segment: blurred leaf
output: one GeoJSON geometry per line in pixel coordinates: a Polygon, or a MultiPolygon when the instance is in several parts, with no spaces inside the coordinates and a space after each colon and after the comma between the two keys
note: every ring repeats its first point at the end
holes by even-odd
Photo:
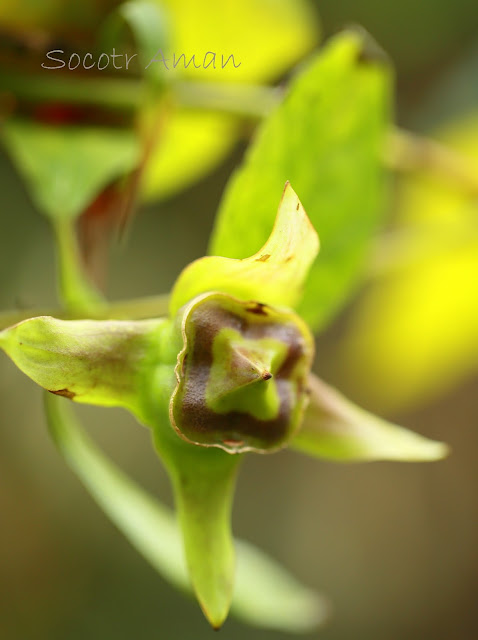
{"type": "Polygon", "coordinates": [[[330,42],[326,48],[307,65],[295,79],[285,100],[262,125],[241,167],[230,181],[219,210],[210,253],[236,258],[250,254],[265,241],[273,220],[276,194],[286,180],[290,180],[300,197],[309,216],[321,239],[321,256],[312,268],[299,311],[314,328],[322,326],[346,299],[359,277],[365,251],[384,210],[381,153],[388,121],[390,75],[386,66],[365,58],[363,38],[356,33],[344,33],[330,42]]]}
{"type": "Polygon", "coordinates": [[[324,623],[329,614],[329,604],[315,592],[304,587],[283,568],[254,546],[238,539],[236,543],[237,557],[237,567],[236,584],[231,611],[234,615],[255,626],[274,629],[292,633],[309,632],[324,623]]]}
{"type": "MultiPolygon", "coordinates": [[[[172,195],[209,172],[227,153],[237,138],[238,130],[237,118],[225,114],[194,111],[179,108],[166,119],[161,129],[158,141],[145,167],[142,185],[143,194],[146,199],[161,198],[172,195]]],[[[155,113],[148,107],[148,113],[143,116],[144,122],[149,118],[157,117],[155,113]]]]}
{"type": "Polygon", "coordinates": [[[132,130],[112,129],[93,127],[52,126],[16,119],[11,119],[2,124],[3,140],[19,171],[26,181],[32,198],[39,210],[53,219],[74,218],[80,214],[109,182],[132,171],[138,165],[140,152],[139,141],[132,130]]]}
{"type": "MultiPolygon", "coordinates": [[[[380,407],[390,410],[407,408],[430,399],[478,369],[478,208],[476,197],[462,192],[458,186],[423,172],[402,180],[399,203],[398,227],[384,242],[378,258],[376,278],[356,309],[343,345],[342,358],[344,367],[362,371],[355,383],[357,389],[380,407]]],[[[478,172],[478,116],[474,115],[448,128],[437,135],[440,141],[468,158],[471,166],[478,172]]]]}
{"type": "Polygon", "coordinates": [[[311,264],[316,257],[319,247],[318,237],[291,185],[287,184],[284,190],[275,222],[268,240],[260,250],[250,257],[241,260],[214,256],[205,257],[195,261],[185,268],[177,279],[171,295],[171,315],[175,314],[181,306],[199,294],[211,291],[220,291],[237,297],[243,300],[255,300],[273,305],[293,307],[298,301],[311,264]]]}
{"type": "MultiPolygon", "coordinates": [[[[206,6],[193,0],[163,0],[171,20],[172,34],[172,47],[177,59],[183,52],[188,62],[193,55],[202,68],[196,69],[191,63],[186,70],[181,61],[174,70],[165,71],[175,77],[222,83],[263,83],[275,79],[313,48],[318,39],[318,25],[317,14],[306,0],[211,0],[206,6]],[[204,57],[207,52],[216,53],[216,67],[203,68],[204,57]],[[238,68],[234,68],[231,60],[222,68],[222,54],[225,62],[231,54],[238,68]]],[[[179,107],[172,115],[148,161],[143,182],[145,197],[150,198],[169,195],[200,178],[222,159],[236,141],[240,132],[238,119],[221,113],[201,112],[179,107]]],[[[205,65],[213,58],[210,54],[205,65]]],[[[171,60],[170,54],[163,52],[171,60]]]]}
{"type": "Polygon", "coordinates": [[[317,41],[317,15],[311,4],[305,0],[212,0],[205,5],[192,0],[160,0],[171,15],[173,52],[178,59],[183,52],[188,62],[193,54],[197,65],[201,64],[201,68],[195,68],[193,63],[186,70],[182,61],[174,71],[179,75],[193,79],[235,83],[256,81],[275,78],[314,46],[317,41]],[[216,53],[216,68],[211,64],[203,68],[204,57],[207,52],[216,53]],[[235,67],[231,60],[225,64],[230,55],[234,56],[235,67]]]}
{"type": "MultiPolygon", "coordinates": [[[[161,575],[177,587],[190,591],[191,587],[188,577],[180,533],[174,514],[141,489],[108,460],[101,453],[81,431],[73,414],[64,400],[46,394],[45,399],[49,430],[56,444],[68,463],[100,506],[132,544],[151,564],[161,575]]],[[[257,626],[292,632],[302,632],[311,631],[323,621],[328,608],[317,594],[301,585],[292,576],[261,552],[245,542],[237,541],[238,564],[232,612],[243,621],[257,626]]]]}
{"type": "Polygon", "coordinates": [[[309,386],[311,390],[310,403],[305,415],[303,425],[289,446],[312,456],[342,462],[352,462],[382,460],[412,461],[435,461],[447,455],[447,448],[445,444],[427,439],[413,432],[385,421],[369,413],[350,402],[339,393],[316,377],[312,375],[309,381],[309,386]]]}
{"type": "Polygon", "coordinates": [[[161,3],[144,0],[131,0],[121,4],[109,17],[105,25],[104,32],[105,44],[118,44],[123,26],[128,25],[134,37],[139,58],[139,66],[146,76],[155,79],[164,78],[163,69],[158,65],[147,66],[161,46],[165,52],[168,48],[170,25],[161,3]]]}

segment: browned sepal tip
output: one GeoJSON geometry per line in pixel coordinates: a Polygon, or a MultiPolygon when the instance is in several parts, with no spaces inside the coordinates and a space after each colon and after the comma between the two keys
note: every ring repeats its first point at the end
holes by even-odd
{"type": "Polygon", "coordinates": [[[67,389],[68,388],[62,388],[64,389],[54,390],[48,390],[50,393],[61,396],[66,397],[70,399],[73,399],[76,395],[76,393],[67,389]]]}
{"type": "Polygon", "coordinates": [[[256,302],[251,306],[247,308],[247,311],[254,314],[267,316],[268,315],[264,304],[259,302],[256,302]]]}
{"type": "Polygon", "coordinates": [[[267,371],[263,371],[261,376],[264,381],[270,380],[273,376],[271,372],[267,371]]]}

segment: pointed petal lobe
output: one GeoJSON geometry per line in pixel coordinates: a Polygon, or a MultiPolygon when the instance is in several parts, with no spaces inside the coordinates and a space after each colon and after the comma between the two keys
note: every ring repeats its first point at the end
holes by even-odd
{"type": "Polygon", "coordinates": [[[307,274],[318,252],[319,246],[318,236],[292,187],[287,183],[285,188],[271,235],[265,245],[254,255],[243,260],[210,256],[199,259],[187,266],[180,275],[172,291],[171,304],[171,314],[175,314],[181,306],[199,294],[215,291],[229,294],[244,300],[255,300],[272,305],[292,307],[298,304],[307,274]]]}

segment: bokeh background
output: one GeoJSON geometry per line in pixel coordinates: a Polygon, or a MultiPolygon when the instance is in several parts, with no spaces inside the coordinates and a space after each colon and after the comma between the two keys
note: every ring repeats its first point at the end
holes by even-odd
{"type": "MultiPolygon", "coordinates": [[[[335,613],[326,627],[307,637],[328,640],[475,640],[478,636],[478,377],[474,366],[463,367],[467,375],[443,376],[444,382],[423,394],[402,394],[392,372],[368,366],[353,348],[357,315],[375,283],[365,280],[363,288],[317,343],[317,372],[367,408],[426,435],[450,443],[453,453],[446,461],[430,464],[377,463],[362,465],[336,465],[285,452],[272,456],[247,456],[238,485],[233,518],[234,532],[268,550],[306,583],[330,596],[335,613]],[[386,397],[378,391],[383,380],[391,380],[386,397]]],[[[6,640],[99,640],[209,638],[212,633],[195,603],[174,592],[126,542],[70,472],[49,439],[42,416],[40,391],[3,357],[0,363],[0,637],[6,640]]],[[[388,53],[395,66],[398,86],[396,109],[400,125],[424,132],[478,110],[478,6],[474,0],[402,2],[327,0],[315,2],[325,38],[351,22],[364,26],[388,53]]],[[[205,252],[214,214],[227,178],[240,160],[245,146],[242,142],[213,173],[178,196],[142,208],[124,242],[113,247],[108,292],[112,300],[167,291],[181,267],[205,252]]],[[[5,154],[0,155],[0,307],[47,305],[56,302],[53,244],[46,222],[32,206],[24,186],[5,154]]],[[[95,440],[126,470],[169,504],[171,495],[166,475],[152,450],[149,433],[121,410],[81,408],[81,414],[95,440]]],[[[250,629],[230,618],[221,632],[222,638],[261,640],[288,637],[284,634],[250,629]]],[[[467,271],[455,286],[468,288],[468,297],[477,300],[477,280],[467,271]]],[[[460,321],[451,317],[448,332],[460,334],[460,321]]],[[[454,284],[447,281],[441,293],[445,305],[454,284]]],[[[477,363],[477,337],[466,348],[477,363]]],[[[410,343],[410,366],[413,371],[415,345],[410,343]]],[[[398,214],[392,205],[389,220],[398,214]]]]}

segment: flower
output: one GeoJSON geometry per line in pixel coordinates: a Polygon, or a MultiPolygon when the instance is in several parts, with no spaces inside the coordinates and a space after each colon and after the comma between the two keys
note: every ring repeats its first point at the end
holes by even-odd
{"type": "Polygon", "coordinates": [[[65,321],[43,316],[26,320],[0,333],[0,345],[23,372],[47,390],[78,402],[126,408],[152,429],[155,446],[172,479],[189,573],[198,599],[212,626],[219,627],[226,618],[233,594],[235,564],[230,525],[230,510],[238,466],[245,452],[269,453],[288,446],[316,456],[338,460],[434,460],[445,456],[447,447],[379,419],[354,406],[312,374],[313,340],[306,323],[295,313],[309,269],[320,249],[317,235],[292,187],[286,184],[274,227],[266,244],[253,256],[241,260],[211,256],[192,262],[179,276],[171,293],[169,317],[142,321],[92,320],[65,321]]]}

